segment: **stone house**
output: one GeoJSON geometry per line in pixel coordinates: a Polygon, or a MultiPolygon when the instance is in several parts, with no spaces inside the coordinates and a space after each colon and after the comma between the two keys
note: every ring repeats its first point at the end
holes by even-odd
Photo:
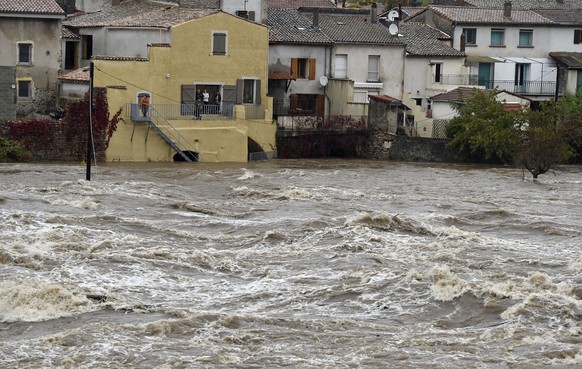
{"type": "MultiPolygon", "coordinates": [[[[61,23],[65,16],[64,12],[54,0],[12,0],[14,1],[0,1],[0,118],[14,118],[18,107],[25,110],[36,99],[41,98],[43,94],[52,95],[55,91],[57,78],[60,68],[60,57],[61,23]]],[[[47,101],[53,100],[47,97],[47,101]]]]}

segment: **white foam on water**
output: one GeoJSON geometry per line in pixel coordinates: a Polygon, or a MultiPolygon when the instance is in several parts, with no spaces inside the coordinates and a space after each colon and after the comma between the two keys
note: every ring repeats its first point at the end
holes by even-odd
{"type": "Polygon", "coordinates": [[[17,281],[6,281],[0,282],[0,321],[5,322],[27,321],[32,322],[58,318],[95,310],[95,306],[78,290],[69,288],[57,283],[47,283],[34,278],[29,278],[17,281]]]}

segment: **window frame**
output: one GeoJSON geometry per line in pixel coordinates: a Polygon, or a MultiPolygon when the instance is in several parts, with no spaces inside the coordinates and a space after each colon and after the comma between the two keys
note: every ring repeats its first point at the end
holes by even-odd
{"type": "Polygon", "coordinates": [[[29,101],[33,99],[32,92],[32,80],[30,79],[18,79],[16,84],[17,88],[17,99],[20,101],[29,101]],[[27,92],[25,96],[20,93],[25,90],[27,92]],[[23,88],[23,84],[26,84],[25,88],[23,88]]]}
{"type": "Polygon", "coordinates": [[[443,83],[443,67],[444,67],[442,62],[435,62],[434,64],[433,62],[434,68],[433,83],[443,83]]]}
{"type": "Polygon", "coordinates": [[[17,45],[17,64],[20,65],[32,65],[33,63],[33,46],[32,42],[18,42],[17,45]],[[26,54],[28,60],[21,60],[21,55],[26,54]],[[23,53],[23,47],[26,47],[24,46],[28,47],[27,53],[23,53]]]}
{"type": "Polygon", "coordinates": [[[218,30],[213,30],[211,33],[211,55],[214,56],[227,56],[228,54],[228,31],[218,30]],[[217,40],[217,36],[224,36],[224,51],[219,50],[215,49],[215,45],[219,44],[215,41],[217,40]]]}
{"type": "Polygon", "coordinates": [[[463,28],[462,32],[465,36],[465,46],[476,46],[477,44],[477,28],[463,28]],[[473,41],[471,43],[471,39],[469,36],[471,33],[473,37],[472,36],[473,41]]]}
{"type": "Polygon", "coordinates": [[[343,79],[347,78],[348,74],[348,54],[336,54],[334,58],[334,77],[336,78],[343,79]],[[341,69],[338,69],[338,60],[344,60],[345,62],[345,67],[341,69]],[[338,71],[342,71],[342,74],[338,73],[338,71]]]}
{"type": "Polygon", "coordinates": [[[380,80],[380,55],[368,55],[368,71],[367,80],[371,82],[376,82],[380,80]],[[374,59],[376,62],[375,68],[376,70],[375,71],[371,70],[370,65],[370,64],[374,59]]]}
{"type": "Polygon", "coordinates": [[[82,59],[85,60],[89,60],[92,58],[93,54],[93,35],[83,34],[85,35],[81,35],[82,41],[82,59]]]}
{"type": "Polygon", "coordinates": [[[533,47],[533,29],[521,29],[519,30],[518,39],[518,47],[533,47]],[[522,44],[522,34],[529,34],[529,43],[527,44],[522,44]]]}
{"type": "Polygon", "coordinates": [[[490,47],[505,47],[505,28],[491,28],[490,41],[490,47]],[[500,33],[501,35],[501,43],[497,44],[498,43],[493,43],[493,37],[494,33],[500,33]]]}

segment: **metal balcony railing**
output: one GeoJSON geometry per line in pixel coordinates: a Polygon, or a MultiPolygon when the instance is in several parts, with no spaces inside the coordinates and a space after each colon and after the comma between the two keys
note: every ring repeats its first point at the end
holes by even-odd
{"type": "Polygon", "coordinates": [[[460,75],[442,74],[436,83],[451,85],[483,86],[487,89],[492,89],[505,90],[514,93],[526,95],[552,95],[555,93],[556,85],[556,81],[525,81],[517,83],[513,80],[493,80],[483,79],[473,75],[460,75]]]}
{"type": "MultiPolygon", "coordinates": [[[[224,104],[220,105],[210,104],[198,106],[195,104],[150,104],[150,110],[154,110],[161,116],[168,120],[177,119],[191,119],[199,116],[202,119],[234,119],[234,104],[224,104]]],[[[143,117],[143,116],[140,104],[129,104],[129,108],[127,112],[133,121],[148,121],[147,117],[143,117]]]]}
{"type": "Polygon", "coordinates": [[[317,114],[317,99],[307,98],[309,99],[303,99],[299,98],[299,99],[294,100],[292,105],[290,99],[277,100],[273,100],[273,114],[281,116],[302,116],[300,115],[308,116],[317,114]]]}

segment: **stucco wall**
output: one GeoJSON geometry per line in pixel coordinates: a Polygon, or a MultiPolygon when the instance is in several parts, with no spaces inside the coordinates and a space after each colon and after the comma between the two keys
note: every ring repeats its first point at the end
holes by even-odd
{"type": "MultiPolygon", "coordinates": [[[[236,85],[237,79],[256,79],[261,86],[261,106],[267,113],[264,120],[250,121],[243,118],[244,113],[239,112],[237,120],[216,121],[184,120],[175,120],[171,122],[200,154],[200,161],[247,161],[247,134],[267,150],[271,150],[275,143],[275,125],[271,123],[272,101],[266,96],[267,88],[268,33],[266,27],[220,12],[173,27],[171,47],[149,47],[149,61],[123,60],[95,60],[95,87],[112,86],[107,90],[111,114],[131,103],[136,103],[138,92],[148,92],[151,96],[150,104],[164,104],[179,105],[181,101],[182,85],[210,82],[220,85],[236,85]],[[211,54],[212,31],[222,31],[227,33],[227,55],[216,56],[211,54]],[[259,123],[263,125],[261,131],[254,126],[259,123]]],[[[171,161],[175,152],[151,128],[146,142],[147,128],[144,123],[138,123],[135,129],[130,117],[125,114],[125,123],[119,126],[112,138],[107,153],[107,160],[138,161],[171,161]]]]}

